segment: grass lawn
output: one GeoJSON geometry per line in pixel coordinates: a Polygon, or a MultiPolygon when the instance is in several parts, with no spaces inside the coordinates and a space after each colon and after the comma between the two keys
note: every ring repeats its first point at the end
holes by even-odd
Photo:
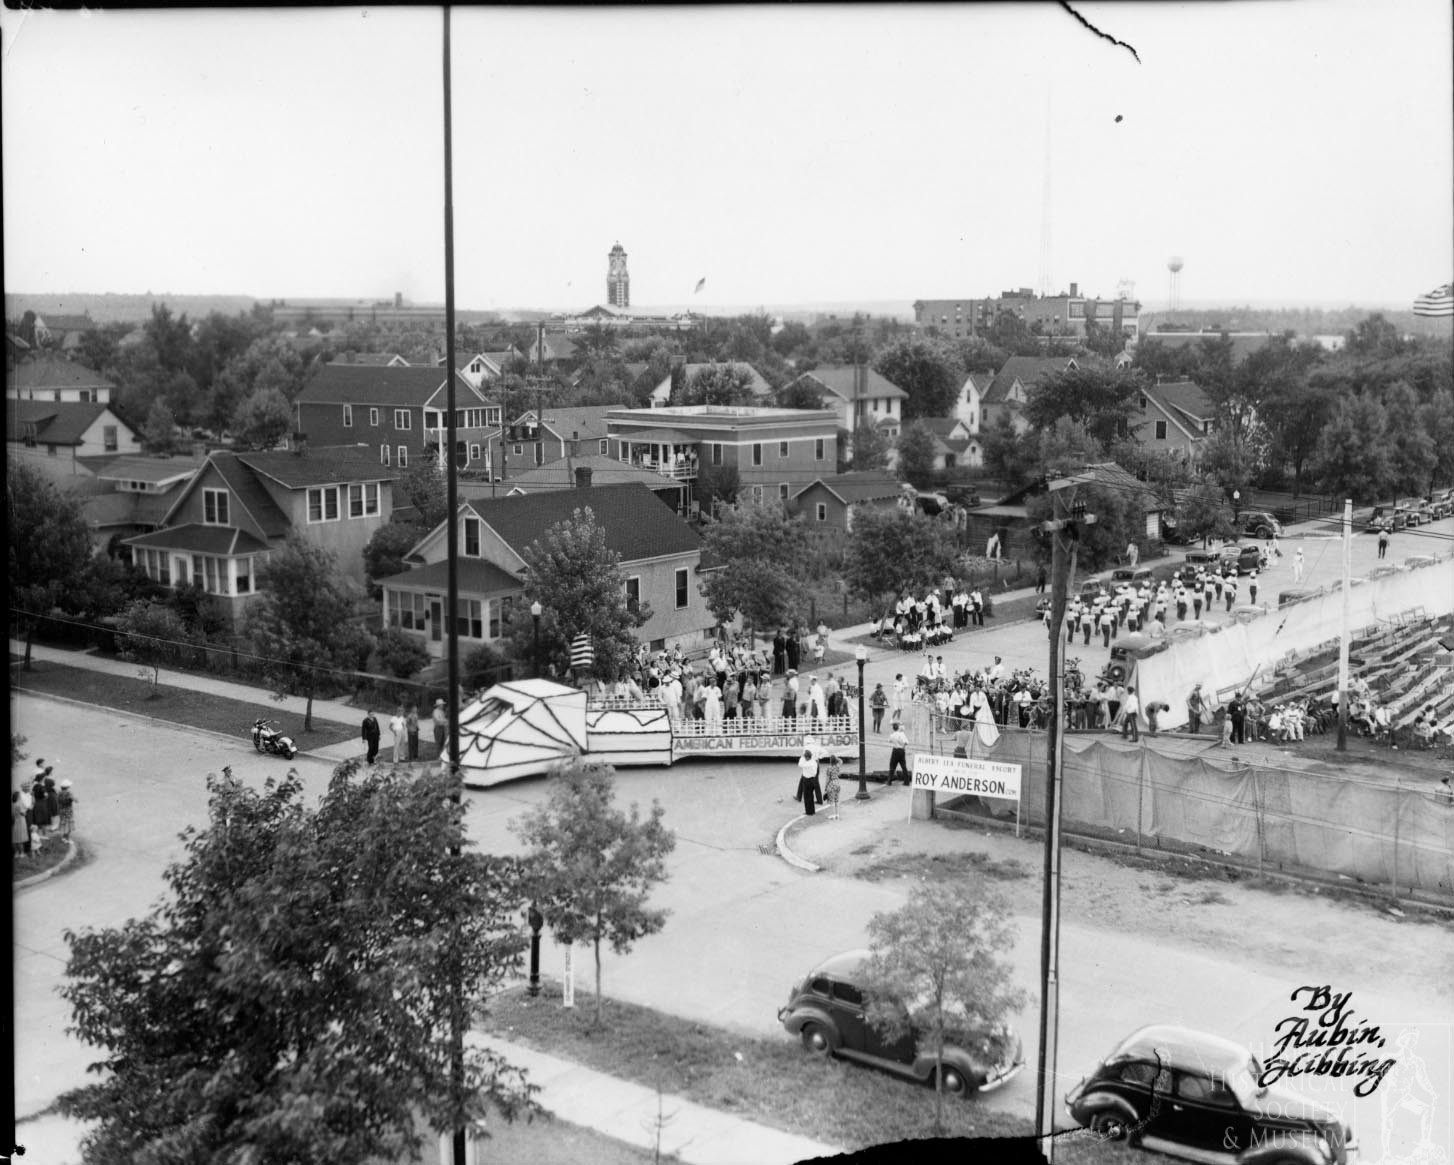
{"type": "MultiPolygon", "coordinates": [[[[71,846],[54,836],[49,838],[38,853],[16,855],[12,856],[12,883],[33,877],[59,865],[71,851],[71,846]]],[[[79,843],[73,839],[71,845],[77,849],[76,863],[84,861],[84,853],[80,850],[79,843]]]]}
{"type": "Polygon", "coordinates": [[[282,712],[264,695],[255,703],[238,701],[165,684],[154,689],[149,680],[108,674],[35,659],[29,672],[12,661],[10,676],[11,689],[43,695],[50,694],[128,711],[185,726],[211,730],[243,739],[249,736],[251,724],[260,714],[279,721],[282,729],[304,750],[354,740],[359,729],[315,718],[313,731],[303,731],[301,717],[282,712]]]}

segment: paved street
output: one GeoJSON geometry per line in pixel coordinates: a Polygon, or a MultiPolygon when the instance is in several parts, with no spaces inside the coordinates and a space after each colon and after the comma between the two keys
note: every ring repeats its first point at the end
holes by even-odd
{"type": "MultiPolygon", "coordinates": [[[[863,943],[868,916],[903,900],[903,882],[871,883],[829,873],[803,873],[762,851],[792,814],[796,772],[787,761],[712,765],[692,761],[667,769],[622,770],[619,787],[623,802],[660,798],[679,840],[659,902],[673,912],[666,930],[624,957],[605,956],[604,985],[607,994],[761,1036],[779,1036],[774,1013],[794,979],[827,954],[863,943]]],[[[30,737],[28,748],[77,781],[79,830],[93,857],[84,867],[16,895],[17,1111],[23,1116],[43,1110],[63,1088],[82,1082],[88,1051],[64,1034],[67,1013],[54,992],[64,965],[64,929],[111,924],[145,909],[161,888],[161,869],[182,852],[176,833],[205,819],[204,774],[228,762],[244,780],[259,782],[283,771],[282,763],[217,739],[113,714],[22,696],[13,701],[18,728],[30,737]]],[[[1295,985],[1321,980],[1319,949],[1294,949],[1269,934],[1249,934],[1246,949],[1192,950],[1153,936],[1109,931],[1067,916],[1062,929],[1061,1095],[1117,1038],[1144,1022],[1170,1019],[1254,1040],[1270,1033],[1295,985]]],[[[1422,967],[1406,975],[1340,978],[1337,988],[1356,991],[1359,1012],[1383,1024],[1418,1023],[1429,1073],[1441,1099],[1450,1092],[1447,991],[1430,996],[1422,967]]],[[[908,791],[876,789],[872,801],[844,803],[842,822],[812,822],[812,847],[845,860],[908,817],[908,791]]],[[[517,847],[508,823],[545,795],[546,781],[536,778],[469,794],[472,830],[482,846],[503,852],[517,847]]],[[[37,1160],[64,1162],[77,1130],[56,1118],[24,1126],[37,1160]]],[[[1038,911],[1019,916],[1018,980],[1029,989],[1038,982],[1038,911]]],[[[1028,1071],[1004,1090],[978,1102],[1029,1116],[1033,1109],[1034,1075],[1028,1071]]],[[[308,796],[321,794],[329,771],[326,762],[299,758],[308,796]]],[[[1033,1061],[1037,1017],[1033,1001],[1018,1026],[1033,1061]]],[[[565,967],[561,949],[546,943],[544,973],[558,977],[565,967]]],[[[1362,1129],[1377,1121],[1378,1095],[1352,1113],[1362,1129]]],[[[943,837],[942,826],[914,822],[908,838],[943,837]]],[[[589,961],[580,957],[575,968],[583,993],[592,981],[589,961]]],[[[1355,930],[1326,936],[1341,947],[1361,941],[1355,930]]],[[[975,847],[975,831],[963,831],[955,842],[975,847]]],[[[1037,853],[1029,846],[1022,859],[1033,866],[1037,853]]],[[[1447,1134],[1448,1105],[1438,1111],[1447,1134]]],[[[1307,909],[1289,897],[1285,910],[1307,909]]]]}

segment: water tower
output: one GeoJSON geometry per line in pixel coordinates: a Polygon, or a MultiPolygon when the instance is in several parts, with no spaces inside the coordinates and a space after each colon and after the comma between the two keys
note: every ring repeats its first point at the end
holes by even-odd
{"type": "Polygon", "coordinates": [[[1173,256],[1166,262],[1169,273],[1169,290],[1170,310],[1175,311],[1180,309],[1180,273],[1184,265],[1183,260],[1180,256],[1173,256]]]}

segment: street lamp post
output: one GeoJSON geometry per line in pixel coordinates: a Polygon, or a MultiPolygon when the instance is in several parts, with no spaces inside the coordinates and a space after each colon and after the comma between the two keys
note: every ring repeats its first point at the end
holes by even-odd
{"type": "Polygon", "coordinates": [[[527,919],[531,931],[530,946],[529,978],[527,990],[530,997],[537,997],[540,993],[540,939],[544,918],[533,902],[528,911],[527,919]]]}
{"type": "Polygon", "coordinates": [[[533,657],[535,678],[539,678],[541,674],[540,659],[540,620],[543,610],[542,604],[537,600],[531,604],[530,611],[533,619],[534,639],[533,657]]]}
{"type": "Polygon", "coordinates": [[[871,798],[866,785],[866,745],[864,720],[865,710],[865,685],[864,672],[867,655],[867,649],[860,644],[855,651],[855,658],[858,674],[858,730],[859,788],[855,795],[855,800],[866,800],[871,798]]]}
{"type": "Polygon", "coordinates": [[[1240,520],[1239,506],[1240,508],[1240,491],[1234,489],[1232,497],[1234,516],[1234,525],[1240,520]]]}

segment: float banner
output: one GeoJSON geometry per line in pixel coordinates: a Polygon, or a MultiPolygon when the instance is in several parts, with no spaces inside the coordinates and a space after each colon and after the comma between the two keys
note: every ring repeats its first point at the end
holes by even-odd
{"type": "Polygon", "coordinates": [[[946,756],[919,754],[913,758],[912,788],[939,793],[1020,800],[1022,766],[1015,764],[946,756]]]}
{"type": "Polygon", "coordinates": [[[745,733],[730,735],[699,736],[689,735],[675,736],[671,742],[674,755],[733,752],[765,752],[775,754],[800,753],[816,741],[816,753],[821,756],[833,751],[844,757],[857,748],[858,738],[856,733],[815,732],[808,731],[757,735],[745,733]]]}

